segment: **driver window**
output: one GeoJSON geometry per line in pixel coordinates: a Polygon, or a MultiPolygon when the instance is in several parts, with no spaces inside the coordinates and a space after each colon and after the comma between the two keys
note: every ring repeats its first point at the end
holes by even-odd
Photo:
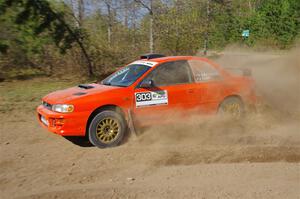
{"type": "Polygon", "coordinates": [[[218,71],[212,66],[208,63],[204,61],[194,60],[189,60],[188,62],[193,72],[194,76],[196,82],[204,82],[208,81],[219,80],[221,77],[218,71]]]}
{"type": "Polygon", "coordinates": [[[170,85],[181,84],[190,83],[191,81],[191,75],[189,67],[187,61],[184,60],[180,61],[168,62],[161,65],[150,74],[146,79],[147,80],[153,80],[155,86],[166,86],[170,85]]]}

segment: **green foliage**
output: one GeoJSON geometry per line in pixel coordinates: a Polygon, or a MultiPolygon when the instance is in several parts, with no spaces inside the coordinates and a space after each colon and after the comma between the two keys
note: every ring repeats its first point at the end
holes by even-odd
{"type": "Polygon", "coordinates": [[[196,5],[192,8],[186,7],[182,5],[171,8],[157,17],[156,22],[157,20],[156,27],[160,30],[157,36],[156,46],[163,51],[167,52],[167,54],[177,55],[182,54],[192,54],[196,53],[199,48],[203,43],[200,38],[204,31],[198,28],[201,27],[205,27],[201,19],[201,7],[196,3],[193,4],[196,5]]]}
{"type": "Polygon", "coordinates": [[[48,1],[44,0],[4,0],[0,5],[0,9],[3,13],[9,8],[14,8],[17,13],[15,17],[15,23],[20,25],[27,24],[32,24],[32,30],[34,34],[38,35],[47,31],[50,37],[54,40],[55,44],[59,47],[62,52],[72,47],[72,44],[83,37],[80,28],[72,27],[68,24],[66,22],[64,18],[64,11],[54,11],[51,5],[48,1]]]}
{"type": "MultiPolygon", "coordinates": [[[[54,42],[59,49],[60,49],[61,53],[65,53],[67,49],[72,48],[74,43],[77,43],[82,52],[83,58],[86,62],[85,64],[87,67],[89,76],[93,76],[92,64],[84,45],[84,38],[85,36],[79,27],[70,25],[71,23],[66,22],[65,15],[66,10],[60,10],[58,9],[54,10],[50,3],[46,0],[2,0],[0,3],[0,16],[4,16],[4,19],[8,18],[6,17],[7,10],[13,10],[14,17],[14,23],[10,23],[14,26],[20,27],[24,27],[28,26],[30,28],[22,29],[23,35],[16,37],[18,39],[22,36],[41,36],[46,37],[46,40],[50,40],[54,42]]],[[[33,45],[35,44],[40,44],[40,42],[34,42],[39,40],[33,39],[31,42],[29,37],[24,37],[20,40],[28,43],[33,44],[31,50],[36,51],[36,55],[39,50],[38,46],[33,45]]],[[[4,53],[5,51],[5,46],[1,48],[4,53]]],[[[25,46],[21,43],[16,43],[21,46],[25,46]]],[[[64,6],[64,2],[60,4],[64,6]]],[[[1,40],[8,40],[6,38],[1,40]]],[[[15,65],[21,65],[18,63],[15,65]]],[[[4,42],[0,42],[2,44],[4,42]]]]}
{"type": "Polygon", "coordinates": [[[6,57],[9,61],[9,64],[15,65],[26,66],[33,66],[40,63],[41,59],[40,55],[42,54],[44,46],[48,44],[51,40],[47,37],[37,37],[34,33],[34,29],[37,24],[33,21],[28,21],[28,23],[20,25],[16,24],[14,20],[20,7],[15,7],[7,9],[6,13],[0,16],[0,24],[2,28],[0,30],[0,43],[1,53],[5,53],[6,57]]]}
{"type": "Polygon", "coordinates": [[[289,48],[294,42],[296,37],[299,33],[300,29],[299,21],[300,5],[298,0],[276,0],[260,1],[256,0],[250,1],[241,1],[237,0],[230,3],[226,3],[219,1],[214,2],[212,6],[212,11],[210,29],[210,47],[213,48],[223,47],[231,43],[244,43],[251,46],[259,44],[270,45],[276,48],[289,48]],[[241,38],[241,34],[244,29],[250,29],[250,37],[246,39],[241,38]]]}
{"type": "Polygon", "coordinates": [[[263,23],[266,36],[274,38],[277,42],[279,46],[283,48],[291,45],[299,31],[299,6],[297,2],[293,0],[269,0],[264,2],[258,12],[261,18],[263,23]]]}

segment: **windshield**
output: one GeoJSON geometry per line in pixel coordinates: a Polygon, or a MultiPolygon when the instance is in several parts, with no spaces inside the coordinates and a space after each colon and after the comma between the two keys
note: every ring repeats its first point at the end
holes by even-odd
{"type": "Polygon", "coordinates": [[[126,87],[131,85],[132,84],[140,77],[152,67],[148,67],[150,66],[139,64],[131,64],[117,71],[102,81],[102,84],[106,85],[119,86],[126,87]]]}

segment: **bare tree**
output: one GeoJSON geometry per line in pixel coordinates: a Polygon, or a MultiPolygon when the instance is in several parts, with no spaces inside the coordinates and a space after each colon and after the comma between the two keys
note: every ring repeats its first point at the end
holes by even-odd
{"type": "Polygon", "coordinates": [[[104,1],[107,11],[107,33],[108,45],[111,46],[112,40],[112,34],[113,20],[114,16],[113,18],[112,5],[112,0],[106,0],[104,1]]]}
{"type": "MultiPolygon", "coordinates": [[[[77,0],[77,3],[76,3],[72,0],[70,2],[72,9],[73,13],[71,13],[76,22],[78,27],[81,29],[82,29],[84,19],[85,9],[84,0],[77,0]]],[[[91,77],[94,76],[93,65],[92,61],[88,53],[83,41],[84,38],[80,38],[76,37],[76,41],[79,46],[81,50],[81,55],[82,59],[84,59],[87,66],[88,71],[88,75],[91,77]]],[[[66,24],[67,30],[71,33],[69,34],[75,35],[75,34],[70,27],[66,24]]],[[[62,23],[66,23],[63,21],[58,17],[58,21],[59,19],[62,23]]]]}
{"type": "Polygon", "coordinates": [[[124,0],[123,4],[124,2],[124,23],[125,27],[128,27],[128,23],[129,13],[129,0],[124,0]]]}
{"type": "Polygon", "coordinates": [[[148,5],[141,0],[135,0],[136,2],[140,4],[145,8],[148,10],[150,18],[149,29],[149,47],[150,53],[153,53],[154,47],[153,30],[154,13],[153,10],[153,0],[149,0],[149,5],[148,5]]]}

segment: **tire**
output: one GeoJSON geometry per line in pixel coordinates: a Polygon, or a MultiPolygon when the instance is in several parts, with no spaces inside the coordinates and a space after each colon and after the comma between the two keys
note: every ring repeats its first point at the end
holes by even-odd
{"type": "Polygon", "coordinates": [[[94,117],[89,126],[88,133],[89,140],[93,145],[98,147],[101,148],[114,147],[119,145],[122,141],[125,135],[127,129],[125,120],[124,119],[120,114],[114,111],[107,110],[99,113],[94,117]]]}
{"type": "Polygon", "coordinates": [[[228,116],[235,119],[239,119],[243,117],[245,114],[245,109],[244,104],[240,98],[236,97],[228,97],[221,103],[219,107],[218,112],[219,115],[223,115],[228,116]]]}

